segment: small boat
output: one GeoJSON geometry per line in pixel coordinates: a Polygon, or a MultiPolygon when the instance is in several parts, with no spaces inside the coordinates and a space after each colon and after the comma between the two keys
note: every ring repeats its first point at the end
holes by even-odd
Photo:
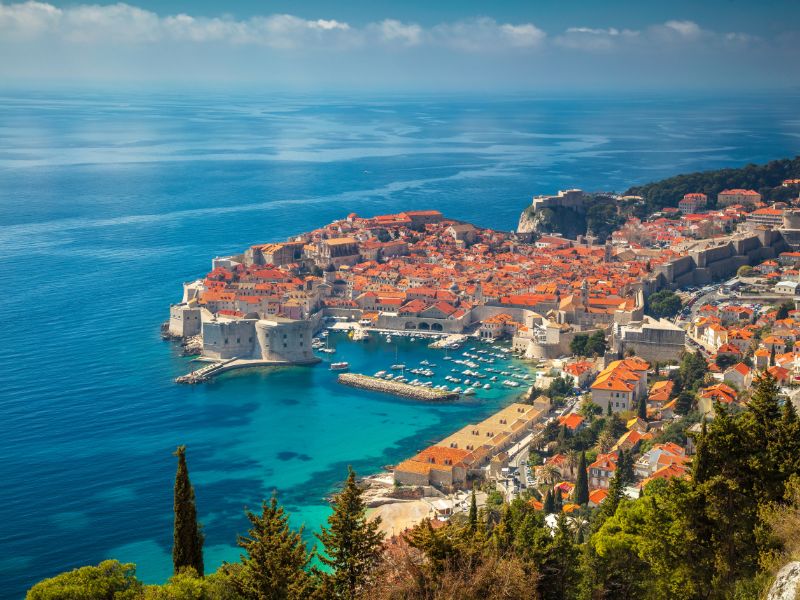
{"type": "Polygon", "coordinates": [[[401,370],[405,368],[405,364],[394,364],[390,366],[391,371],[392,370],[401,370]]]}
{"type": "Polygon", "coordinates": [[[385,370],[381,370],[377,372],[376,372],[374,376],[377,377],[383,377],[386,373],[386,371],[385,370]]]}
{"type": "Polygon", "coordinates": [[[333,348],[321,348],[320,351],[325,353],[332,354],[336,352],[337,351],[333,348]]]}
{"type": "Polygon", "coordinates": [[[476,392],[474,388],[471,387],[464,391],[464,395],[466,396],[470,396],[475,395],[476,392]]]}
{"type": "Polygon", "coordinates": [[[483,389],[488,390],[492,387],[488,383],[483,385],[483,389]]]}
{"type": "Polygon", "coordinates": [[[344,361],[340,362],[334,362],[330,364],[330,370],[335,371],[341,371],[348,370],[349,368],[349,363],[344,361]]]}

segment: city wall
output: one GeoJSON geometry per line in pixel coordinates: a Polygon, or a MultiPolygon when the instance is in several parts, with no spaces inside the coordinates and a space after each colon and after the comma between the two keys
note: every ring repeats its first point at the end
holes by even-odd
{"type": "Polygon", "coordinates": [[[686,255],[654,268],[654,275],[643,282],[645,296],[663,289],[678,289],[684,287],[705,285],[716,280],[732,276],[742,265],[753,265],[770,258],[775,258],[782,252],[789,250],[788,244],[779,232],[772,230],[760,230],[748,235],[733,239],[703,250],[693,251],[686,255]]]}

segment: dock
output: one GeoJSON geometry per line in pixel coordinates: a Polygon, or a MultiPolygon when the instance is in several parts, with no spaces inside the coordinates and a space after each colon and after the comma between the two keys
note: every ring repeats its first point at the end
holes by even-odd
{"type": "Polygon", "coordinates": [[[177,377],[175,380],[176,383],[181,383],[194,384],[207,381],[220,372],[224,370],[224,367],[237,360],[235,357],[227,360],[211,363],[200,368],[185,375],[177,377]]]}
{"type": "Polygon", "coordinates": [[[381,379],[361,374],[343,373],[338,376],[338,382],[347,386],[399,396],[422,401],[440,401],[455,400],[459,398],[460,394],[450,391],[440,390],[381,379]]]}

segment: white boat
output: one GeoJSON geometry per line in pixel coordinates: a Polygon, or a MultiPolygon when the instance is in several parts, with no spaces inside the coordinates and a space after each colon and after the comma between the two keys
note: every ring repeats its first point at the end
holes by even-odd
{"type": "Polygon", "coordinates": [[[391,371],[392,370],[401,370],[405,368],[405,364],[394,364],[390,366],[391,371]]]}
{"type": "Polygon", "coordinates": [[[475,395],[476,392],[474,388],[471,387],[464,391],[464,395],[466,396],[470,396],[475,395]]]}
{"type": "Polygon", "coordinates": [[[349,368],[349,363],[347,362],[344,361],[340,362],[334,362],[330,364],[330,370],[335,371],[339,371],[348,370],[349,368]]]}
{"type": "Polygon", "coordinates": [[[381,370],[377,372],[376,372],[374,376],[377,377],[383,377],[386,373],[386,371],[385,370],[381,370]]]}
{"type": "Polygon", "coordinates": [[[325,353],[332,354],[336,352],[337,351],[333,348],[321,348],[320,351],[325,353]]]}
{"type": "Polygon", "coordinates": [[[483,389],[487,390],[491,388],[490,383],[489,385],[488,383],[483,385],[483,389]]]}
{"type": "Polygon", "coordinates": [[[457,387],[452,390],[455,393],[460,393],[462,392],[462,388],[461,387],[457,387]]]}

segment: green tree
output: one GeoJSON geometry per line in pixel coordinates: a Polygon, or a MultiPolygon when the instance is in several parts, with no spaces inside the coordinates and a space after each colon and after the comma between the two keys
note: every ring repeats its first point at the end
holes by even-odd
{"type": "Polygon", "coordinates": [[[647,420],[647,398],[643,393],[638,401],[637,410],[637,416],[643,420],[647,420]]]}
{"type": "Polygon", "coordinates": [[[162,585],[145,586],[142,600],[248,600],[252,597],[246,597],[239,594],[228,577],[220,572],[201,578],[190,568],[186,568],[180,573],[171,577],[168,582],[162,585]]]}
{"type": "Polygon", "coordinates": [[[560,513],[551,541],[546,547],[543,558],[539,565],[539,576],[536,585],[538,596],[541,600],[566,600],[574,597],[579,579],[579,551],[574,541],[574,536],[567,523],[566,516],[560,513]]]}
{"type": "Polygon", "coordinates": [[[681,415],[686,415],[691,411],[693,406],[695,402],[695,395],[691,392],[684,390],[678,396],[675,408],[676,412],[681,415]]]}
{"type": "Polygon", "coordinates": [[[586,349],[589,336],[585,334],[576,334],[570,343],[570,351],[573,355],[578,356],[588,356],[587,349],[586,349]]]}
{"type": "Polygon", "coordinates": [[[672,318],[680,312],[682,305],[679,296],[670,290],[663,290],[650,295],[646,300],[645,311],[651,316],[658,318],[672,318]]]}
{"type": "Polygon", "coordinates": [[[313,590],[313,582],[307,570],[311,557],[302,539],[302,530],[295,532],[290,529],[287,516],[274,495],[269,503],[263,501],[260,515],[246,510],[246,514],[251,526],[247,536],[238,536],[238,545],[244,551],[239,564],[223,564],[222,571],[229,577],[237,591],[246,598],[252,598],[260,600],[300,600],[308,597],[313,590]]]}
{"type": "Polygon", "coordinates": [[[679,380],[681,389],[697,389],[703,382],[708,371],[708,367],[707,362],[700,351],[695,352],[686,352],[682,357],[678,372],[679,380]]]}
{"type": "Polygon", "coordinates": [[[201,578],[204,574],[203,553],[204,536],[197,520],[194,489],[190,482],[185,453],[185,446],[178,447],[174,455],[178,457],[178,463],[174,488],[174,540],[172,553],[174,573],[178,574],[184,568],[192,568],[201,578]]]}
{"type": "Polygon", "coordinates": [[[603,356],[607,348],[606,339],[605,335],[603,331],[597,331],[589,336],[586,346],[586,356],[603,356]]]}
{"type": "Polygon", "coordinates": [[[793,304],[789,302],[784,302],[778,307],[776,315],[776,320],[783,320],[788,318],[790,310],[794,310],[793,304]]]}
{"type": "Polygon", "coordinates": [[[333,513],[328,519],[328,527],[324,527],[317,536],[324,548],[324,554],[320,555],[320,561],[334,572],[328,578],[335,597],[351,600],[355,598],[358,591],[366,585],[381,556],[383,536],[379,529],[380,519],[367,520],[366,515],[366,508],[362,498],[363,492],[356,484],[355,472],[350,468],[343,490],[333,498],[333,513]]]}
{"type": "Polygon", "coordinates": [[[581,452],[580,458],[578,464],[578,471],[576,481],[574,500],[576,504],[583,505],[587,504],[589,499],[589,493],[587,469],[585,452],[581,452]]]}
{"type": "Polygon", "coordinates": [[[552,489],[548,489],[546,493],[545,498],[543,502],[543,510],[545,514],[551,514],[555,512],[555,508],[554,497],[552,489]]]}
{"type": "Polygon", "coordinates": [[[471,495],[470,506],[468,518],[468,527],[470,532],[474,534],[476,532],[478,524],[478,512],[475,491],[473,487],[471,495]]]}
{"type": "Polygon", "coordinates": [[[106,560],[95,566],[85,566],[36,583],[27,593],[26,600],[134,600],[140,598],[142,591],[142,585],[135,575],[136,565],[129,563],[121,563],[115,560],[106,560]]]}
{"type": "Polygon", "coordinates": [[[737,269],[737,277],[748,277],[752,274],[753,270],[753,267],[749,265],[743,265],[737,269]]]}

